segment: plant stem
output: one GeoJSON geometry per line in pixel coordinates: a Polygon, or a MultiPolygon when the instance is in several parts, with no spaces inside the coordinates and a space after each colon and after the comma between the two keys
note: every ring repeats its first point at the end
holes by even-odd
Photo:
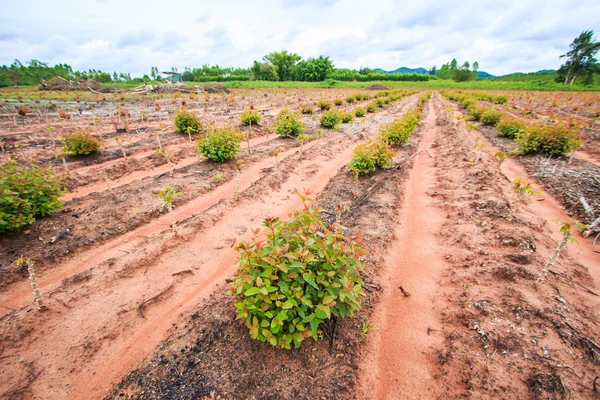
{"type": "Polygon", "coordinates": [[[33,269],[34,262],[29,259],[27,259],[28,270],[29,274],[29,278],[31,281],[31,285],[33,289],[34,300],[36,304],[38,311],[44,311],[48,308],[43,304],[37,284],[34,268],[33,269]]]}
{"type": "Polygon", "coordinates": [[[564,235],[563,239],[561,241],[558,245],[554,253],[550,258],[546,265],[545,265],[542,273],[540,277],[540,280],[544,280],[549,270],[552,266],[560,254],[562,250],[566,245],[571,235],[570,231],[569,233],[564,235]]]}

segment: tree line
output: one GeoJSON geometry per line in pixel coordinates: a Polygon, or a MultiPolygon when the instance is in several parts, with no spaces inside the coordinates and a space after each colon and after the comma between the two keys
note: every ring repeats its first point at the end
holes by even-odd
{"type": "MultiPolygon", "coordinates": [[[[170,73],[177,73],[182,81],[197,82],[259,80],[266,81],[295,81],[318,82],[328,79],[343,81],[423,81],[434,79],[453,80],[459,82],[476,80],[480,64],[476,61],[471,64],[466,60],[461,66],[456,59],[444,64],[438,70],[435,65],[425,74],[416,74],[386,73],[368,68],[362,68],[358,70],[337,68],[328,56],[304,59],[298,54],[283,50],[265,55],[260,61],[254,61],[250,68],[223,67],[206,64],[196,68],[187,67],[181,73],[175,68],[171,68],[170,73]]],[[[150,75],[144,75],[140,78],[132,78],[129,73],[105,72],[99,70],[77,71],[67,64],[58,64],[52,67],[46,63],[33,59],[25,65],[16,59],[10,66],[0,65],[0,87],[34,85],[57,76],[67,79],[82,79],[91,78],[103,83],[126,82],[139,83],[166,79],[168,74],[155,67],[151,67],[150,75]]],[[[586,84],[593,83],[596,75],[600,73],[600,65],[595,57],[600,48],[600,42],[593,41],[594,31],[584,31],[571,43],[569,51],[560,58],[566,58],[566,62],[560,67],[556,74],[556,80],[570,86],[576,82],[586,84]]]]}

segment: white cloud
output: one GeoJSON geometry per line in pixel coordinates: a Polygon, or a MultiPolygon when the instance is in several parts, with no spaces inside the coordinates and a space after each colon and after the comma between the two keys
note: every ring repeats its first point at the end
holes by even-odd
{"type": "Polygon", "coordinates": [[[134,75],[148,73],[152,65],[162,70],[198,66],[205,63],[246,68],[267,53],[284,49],[298,53],[304,57],[330,56],[337,66],[346,68],[373,67],[392,69],[402,66],[431,68],[453,59],[479,61],[480,69],[496,74],[554,68],[560,65],[559,55],[565,53],[571,40],[583,30],[594,29],[600,34],[600,2],[586,0],[568,4],[557,0],[509,1],[469,0],[457,3],[433,1],[405,2],[381,0],[371,5],[361,0],[270,0],[217,2],[182,0],[172,4],[149,0],[141,7],[139,2],[108,0],[87,3],[85,8],[76,0],[62,0],[60,8],[41,0],[30,0],[26,14],[16,2],[8,3],[0,16],[0,64],[10,64],[16,57],[23,62],[34,58],[51,63],[67,62],[77,69],[95,69],[130,72],[134,75]]]}

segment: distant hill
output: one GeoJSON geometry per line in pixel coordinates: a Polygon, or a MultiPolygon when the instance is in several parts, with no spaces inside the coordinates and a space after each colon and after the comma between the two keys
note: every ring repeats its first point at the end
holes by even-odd
{"type": "MultiPolygon", "coordinates": [[[[415,73],[420,74],[427,74],[428,70],[421,67],[417,68],[401,67],[391,71],[385,70],[378,68],[375,69],[375,71],[388,74],[400,73],[405,74],[415,73]]],[[[478,78],[494,78],[495,76],[484,71],[478,71],[478,78]]]]}
{"type": "Polygon", "coordinates": [[[524,81],[553,81],[556,76],[556,70],[550,70],[546,69],[535,72],[525,73],[519,72],[505,75],[494,78],[499,81],[513,82],[524,81]]]}
{"type": "Polygon", "coordinates": [[[376,67],[375,71],[384,73],[389,74],[399,73],[406,74],[412,73],[425,74],[429,71],[428,70],[424,68],[416,68],[400,67],[395,70],[389,71],[377,68],[376,67]]]}
{"type": "Polygon", "coordinates": [[[495,76],[491,74],[484,71],[478,71],[477,76],[478,79],[495,78],[495,76]]]}

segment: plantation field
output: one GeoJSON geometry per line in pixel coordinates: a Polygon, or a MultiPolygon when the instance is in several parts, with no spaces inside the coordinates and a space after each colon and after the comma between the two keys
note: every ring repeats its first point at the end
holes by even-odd
{"type": "MultiPolygon", "coordinates": [[[[172,93],[150,94],[41,91],[32,88],[0,90],[0,163],[5,169],[2,186],[34,164],[45,170],[33,187],[65,186],[58,199],[64,203],[26,223],[0,213],[0,392],[5,398],[84,399],[277,399],[513,398],[530,399],[594,398],[600,389],[600,238],[600,95],[596,92],[514,91],[508,83],[493,90],[385,84],[389,89],[367,90],[372,82],[342,87],[236,87],[217,93],[172,93]],[[38,310],[29,278],[32,267],[45,311],[38,310]]],[[[3,208],[9,209],[14,193],[4,188],[3,208]]]]}

